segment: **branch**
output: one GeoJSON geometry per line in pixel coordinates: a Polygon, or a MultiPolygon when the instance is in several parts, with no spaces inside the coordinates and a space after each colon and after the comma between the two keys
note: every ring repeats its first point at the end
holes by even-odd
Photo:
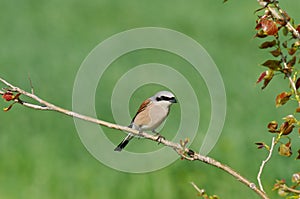
{"type": "Polygon", "coordinates": [[[263,160],[258,173],[257,178],[260,189],[260,190],[264,192],[264,191],[261,180],[261,175],[265,166],[265,165],[270,159],[272,155],[274,147],[276,143],[275,141],[275,137],[273,137],[272,140],[271,146],[269,150],[269,153],[266,159],[264,160],[263,160]]]}
{"type": "Polygon", "coordinates": [[[269,5],[268,6],[269,11],[271,12],[274,17],[280,20],[285,20],[283,21],[287,24],[285,25],[288,29],[288,30],[292,32],[293,36],[299,39],[300,41],[300,35],[299,33],[290,22],[286,19],[285,12],[279,7],[278,3],[275,3],[275,7],[277,8],[280,13],[280,14],[275,10],[277,9],[275,9],[269,5]]]}
{"type": "MultiPolygon", "coordinates": [[[[287,72],[286,74],[285,74],[289,81],[291,87],[294,93],[296,100],[297,98],[298,103],[298,107],[300,107],[300,100],[299,102],[300,97],[299,97],[297,89],[295,83],[292,78],[291,72],[287,72]]],[[[289,69],[286,58],[282,51],[280,53],[281,60],[284,66],[284,70],[285,69],[288,71],[289,69]]],[[[278,37],[276,38],[278,42],[279,43],[280,43],[278,37]]],[[[278,43],[278,47],[280,47],[279,45],[278,43]]]]}
{"type": "Polygon", "coordinates": [[[285,185],[282,185],[281,187],[282,189],[290,192],[296,194],[300,194],[300,190],[294,189],[289,187],[285,185]]]}
{"type": "Polygon", "coordinates": [[[288,29],[293,35],[295,37],[299,39],[300,41],[300,34],[294,27],[286,18],[286,14],[285,13],[279,6],[275,1],[267,2],[264,0],[257,0],[258,2],[263,8],[267,8],[271,13],[273,17],[279,20],[283,20],[286,24],[285,25],[288,29]],[[275,9],[272,5],[271,7],[271,2],[275,7],[275,9]],[[276,9],[277,7],[277,11],[276,9]]]}
{"type": "Polygon", "coordinates": [[[8,87],[8,88],[3,91],[0,91],[0,94],[4,96],[7,91],[12,92],[26,96],[40,104],[34,104],[23,101],[19,97],[14,99],[14,103],[17,103],[32,109],[41,110],[54,111],[73,117],[104,126],[114,129],[128,132],[133,134],[162,144],[168,147],[172,148],[184,159],[192,161],[200,161],[216,167],[226,172],[234,177],[239,181],[247,186],[263,199],[269,199],[267,195],[262,191],[256,187],[256,185],[228,166],[210,157],[201,155],[186,147],[186,142],[180,144],[169,141],[165,139],[159,139],[159,136],[137,131],[128,127],[122,126],[97,119],[67,110],[50,103],[42,99],[36,95],[25,91],[20,88],[13,85],[0,77],[0,81],[8,87]]]}

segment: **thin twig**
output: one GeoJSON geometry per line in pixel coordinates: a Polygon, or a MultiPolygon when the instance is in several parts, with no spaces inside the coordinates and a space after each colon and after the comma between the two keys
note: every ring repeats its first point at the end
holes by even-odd
{"type": "Polygon", "coordinates": [[[275,137],[273,137],[272,140],[271,146],[269,150],[269,153],[266,159],[262,161],[257,177],[258,185],[259,183],[260,190],[264,192],[263,186],[261,180],[261,175],[266,164],[270,159],[272,155],[274,147],[276,143],[275,141],[275,137]]]}
{"type": "Polygon", "coordinates": [[[34,94],[34,89],[30,75],[28,73],[28,77],[31,89],[31,93],[34,94]]]}
{"type": "Polygon", "coordinates": [[[190,182],[191,184],[196,190],[199,194],[201,197],[205,192],[205,190],[204,189],[200,189],[194,182],[190,182]]]}
{"type": "Polygon", "coordinates": [[[300,194],[300,190],[294,189],[289,187],[285,185],[282,185],[281,188],[283,188],[283,189],[288,191],[292,193],[299,194],[300,194]]]}
{"type": "MultiPolygon", "coordinates": [[[[294,93],[296,99],[297,99],[298,103],[298,107],[300,107],[300,101],[298,99],[300,99],[295,83],[293,80],[290,72],[288,72],[287,74],[286,72],[286,77],[288,78],[290,85],[291,86],[294,93]]],[[[280,54],[281,60],[283,64],[285,70],[286,68],[287,72],[289,69],[286,58],[281,50],[280,54]]],[[[279,44],[279,40],[277,36],[277,38],[279,44]]],[[[278,47],[280,47],[279,45],[278,47]]]]}
{"type": "MultiPolygon", "coordinates": [[[[55,111],[67,115],[90,122],[98,124],[110,128],[127,132],[153,141],[158,142],[168,147],[172,148],[183,158],[187,160],[194,161],[200,161],[211,165],[223,170],[228,173],[234,177],[239,181],[246,185],[258,194],[262,199],[268,199],[267,195],[256,187],[254,183],[251,182],[240,174],[228,166],[210,157],[201,155],[186,147],[181,145],[182,144],[172,142],[165,139],[157,139],[160,138],[156,135],[153,135],[143,132],[138,131],[125,126],[122,126],[87,116],[64,109],[48,102],[40,98],[36,95],[32,93],[27,92],[11,84],[4,79],[0,78],[0,82],[4,84],[9,87],[9,91],[19,93],[28,97],[34,100],[40,104],[40,105],[25,102],[19,98],[14,100],[22,105],[33,109],[42,110],[55,111]]],[[[5,92],[1,91],[2,96],[5,92]]]]}

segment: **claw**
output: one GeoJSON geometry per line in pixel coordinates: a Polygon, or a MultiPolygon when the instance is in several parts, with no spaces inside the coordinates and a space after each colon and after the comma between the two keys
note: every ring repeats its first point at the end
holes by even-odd
{"type": "Polygon", "coordinates": [[[157,137],[158,136],[156,140],[156,142],[157,140],[159,145],[163,139],[164,141],[165,139],[165,137],[160,135],[160,134],[157,133],[157,137]]]}

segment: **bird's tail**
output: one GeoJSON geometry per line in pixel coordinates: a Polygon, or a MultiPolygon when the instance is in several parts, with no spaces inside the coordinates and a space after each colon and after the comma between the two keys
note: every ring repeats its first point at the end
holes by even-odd
{"type": "Polygon", "coordinates": [[[120,151],[118,152],[122,151],[122,149],[126,147],[126,146],[129,142],[134,136],[132,134],[128,134],[122,141],[114,150],[115,151],[120,151]]]}

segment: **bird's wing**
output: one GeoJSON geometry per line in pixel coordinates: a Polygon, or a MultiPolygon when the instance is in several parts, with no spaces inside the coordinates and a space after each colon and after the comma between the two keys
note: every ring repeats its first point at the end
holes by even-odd
{"type": "Polygon", "coordinates": [[[148,99],[144,101],[140,106],[137,112],[133,118],[131,122],[131,125],[133,123],[137,115],[141,112],[145,110],[145,108],[151,104],[151,100],[149,99],[148,99]]]}

